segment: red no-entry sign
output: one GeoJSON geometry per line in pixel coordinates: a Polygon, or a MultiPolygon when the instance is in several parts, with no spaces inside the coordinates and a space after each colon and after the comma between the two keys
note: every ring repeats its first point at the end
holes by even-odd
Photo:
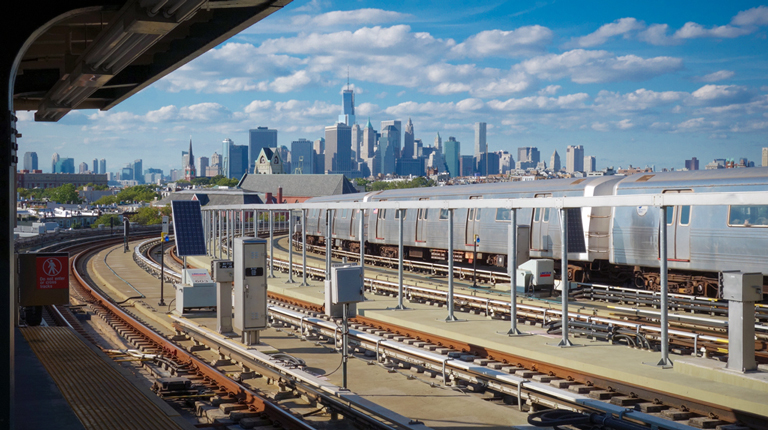
{"type": "Polygon", "coordinates": [[[37,256],[36,263],[37,285],[38,289],[66,289],[69,285],[69,275],[68,258],[65,256],[37,256]]]}
{"type": "Polygon", "coordinates": [[[27,253],[18,255],[19,272],[19,305],[26,306],[61,305],[69,303],[69,258],[68,253],[27,253]]]}

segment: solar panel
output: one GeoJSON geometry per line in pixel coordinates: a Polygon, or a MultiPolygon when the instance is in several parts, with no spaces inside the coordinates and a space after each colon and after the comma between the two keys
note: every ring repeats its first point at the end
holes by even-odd
{"type": "Polygon", "coordinates": [[[177,251],[177,255],[182,256],[206,255],[206,250],[200,201],[172,201],[172,208],[175,240],[177,251]]]}

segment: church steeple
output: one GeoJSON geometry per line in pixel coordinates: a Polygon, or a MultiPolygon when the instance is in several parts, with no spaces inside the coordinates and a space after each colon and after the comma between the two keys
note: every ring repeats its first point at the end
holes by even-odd
{"type": "Polygon", "coordinates": [[[190,136],[189,150],[188,153],[188,165],[184,169],[185,176],[185,180],[190,180],[195,178],[196,176],[195,162],[192,147],[192,140],[190,136]]]}

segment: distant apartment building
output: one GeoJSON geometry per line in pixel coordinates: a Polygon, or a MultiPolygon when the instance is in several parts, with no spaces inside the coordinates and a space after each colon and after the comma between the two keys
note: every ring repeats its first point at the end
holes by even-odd
{"type": "Polygon", "coordinates": [[[106,160],[102,158],[102,159],[99,160],[99,174],[103,174],[107,173],[106,168],[106,160]]]}
{"type": "Polygon", "coordinates": [[[36,152],[26,152],[24,156],[24,160],[23,165],[25,170],[29,171],[38,170],[38,157],[36,152]]]}
{"type": "MultiPolygon", "coordinates": [[[[325,170],[334,173],[348,173],[352,171],[351,148],[351,127],[343,123],[337,123],[336,125],[325,127],[325,170]]],[[[394,165],[393,169],[390,173],[394,171],[394,165]]]]}
{"type": "MultiPolygon", "coordinates": [[[[383,135],[385,127],[389,126],[393,126],[396,131],[393,131],[388,134],[389,138],[389,144],[392,145],[394,155],[395,159],[401,157],[402,127],[401,121],[397,120],[388,120],[381,122],[381,132],[383,135]]],[[[393,172],[384,172],[387,173],[394,173],[393,172]]]]}
{"type": "Polygon", "coordinates": [[[699,160],[695,157],[691,157],[693,158],[689,160],[685,160],[685,168],[688,170],[699,170],[699,160]]]}
{"type": "Polygon", "coordinates": [[[196,171],[198,176],[207,176],[207,170],[210,164],[210,160],[208,157],[200,156],[202,157],[198,157],[197,162],[196,171]]]}
{"type": "Polygon", "coordinates": [[[594,156],[584,156],[583,161],[583,167],[585,172],[592,172],[597,170],[596,167],[596,157],[594,156]]]}
{"type": "Polygon", "coordinates": [[[460,142],[456,140],[454,136],[450,136],[447,141],[443,144],[445,164],[450,177],[456,177],[461,175],[460,166],[460,142]]]}
{"type": "Polygon", "coordinates": [[[764,147],[763,149],[762,147],[762,166],[764,167],[768,167],[768,147],[764,147]]]}
{"type": "Polygon", "coordinates": [[[78,167],[78,173],[81,174],[85,174],[87,171],[88,173],[88,164],[84,162],[81,162],[78,167]]]}
{"type": "Polygon", "coordinates": [[[262,148],[278,148],[278,131],[275,129],[270,129],[267,127],[260,127],[262,126],[249,130],[249,136],[247,160],[248,171],[253,171],[257,157],[258,157],[262,148]]]}
{"type": "Polygon", "coordinates": [[[567,145],[566,162],[566,172],[571,173],[584,171],[584,167],[583,163],[584,159],[584,150],[582,145],[567,145]]]}
{"type": "Polygon", "coordinates": [[[312,141],[305,139],[299,139],[291,143],[291,156],[292,174],[311,174],[320,173],[315,171],[316,164],[314,159],[316,159],[312,141]]]}
{"type": "Polygon", "coordinates": [[[540,153],[537,147],[519,147],[518,150],[518,157],[516,168],[519,169],[527,169],[536,167],[540,160],[540,153]]]}
{"type": "Polygon", "coordinates": [[[75,166],[73,158],[58,158],[53,167],[53,173],[58,173],[75,174],[75,166]]]}
{"type": "Polygon", "coordinates": [[[502,174],[506,174],[515,169],[515,161],[511,153],[504,151],[498,151],[499,161],[499,172],[502,174]]]}

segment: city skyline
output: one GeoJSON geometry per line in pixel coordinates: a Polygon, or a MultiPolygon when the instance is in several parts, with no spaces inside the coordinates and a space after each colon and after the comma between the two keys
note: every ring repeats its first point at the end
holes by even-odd
{"type": "Polygon", "coordinates": [[[137,157],[162,161],[153,166],[167,171],[178,168],[178,152],[192,133],[196,150],[207,156],[220,149],[223,138],[231,138],[237,145],[248,145],[248,130],[263,126],[279,130],[278,145],[287,147],[298,138],[316,141],[341,113],[338,96],[350,87],[358,125],[370,116],[375,122],[413,119],[417,137],[428,143],[437,132],[465,143],[465,155],[474,139],[474,123],[486,122],[488,150],[513,152],[519,147],[538,147],[542,154],[563,153],[567,145],[584,145],[600,166],[651,165],[682,168],[685,160],[695,156],[705,164],[716,158],[748,158],[759,162],[768,131],[768,81],[762,71],[766,64],[768,7],[752,1],[733,4],[707,2],[694,9],[660,3],[595,5],[585,2],[566,5],[523,3],[483,6],[420,4],[381,10],[373,2],[341,2],[331,8],[321,3],[299,1],[233,38],[108,112],[73,111],[57,124],[32,123],[32,112],[19,112],[20,152],[36,152],[45,160],[53,151],[90,164],[93,157],[108,156],[107,171],[114,172],[137,157]],[[447,13],[458,9],[469,13],[447,13]]]}

